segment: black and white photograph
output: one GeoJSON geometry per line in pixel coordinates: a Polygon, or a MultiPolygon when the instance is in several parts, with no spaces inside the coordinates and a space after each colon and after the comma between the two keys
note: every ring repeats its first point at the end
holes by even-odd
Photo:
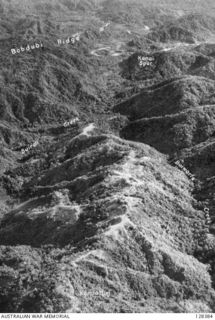
{"type": "Polygon", "coordinates": [[[215,0],[0,0],[0,319],[67,319],[72,319],[79,314],[84,319],[104,319],[105,314],[112,320],[121,315],[120,319],[172,319],[177,316],[181,319],[215,319],[215,0]]]}

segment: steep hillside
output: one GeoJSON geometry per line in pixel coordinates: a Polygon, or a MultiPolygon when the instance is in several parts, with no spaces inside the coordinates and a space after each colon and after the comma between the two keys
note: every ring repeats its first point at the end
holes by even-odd
{"type": "Polygon", "coordinates": [[[205,246],[212,251],[214,240],[209,235],[202,207],[197,209],[195,201],[191,194],[193,186],[181,172],[168,165],[164,157],[152,148],[144,145],[127,142],[110,135],[97,135],[95,129],[90,130],[85,128],[81,134],[64,141],[64,152],[58,143],[52,156],[61,155],[60,163],[52,168],[41,171],[40,180],[36,176],[23,184],[23,196],[28,194],[28,199],[6,215],[0,225],[1,261],[1,310],[5,312],[59,312],[63,311],[74,312],[183,312],[206,312],[213,311],[215,298],[209,273],[207,267],[192,256],[206,255],[205,246]]]}
{"type": "Polygon", "coordinates": [[[158,83],[165,80],[177,77],[175,76],[192,75],[203,76],[210,79],[215,79],[215,57],[213,51],[213,45],[208,45],[204,44],[197,46],[181,46],[177,43],[171,47],[161,49],[157,51],[156,48],[150,54],[143,50],[137,49],[136,52],[120,63],[121,73],[123,78],[137,81],[146,80],[151,80],[151,82],[158,83]],[[153,58],[153,64],[143,67],[139,64],[138,57],[153,58]]]}
{"type": "Polygon", "coordinates": [[[196,40],[201,40],[199,41],[205,40],[213,35],[215,30],[215,18],[213,17],[203,15],[199,14],[188,14],[190,15],[185,15],[172,22],[165,22],[162,27],[156,28],[152,30],[148,36],[151,39],[159,42],[178,41],[190,43],[195,43],[196,40]]]}
{"type": "Polygon", "coordinates": [[[153,117],[162,116],[170,114],[176,114],[191,108],[197,108],[204,105],[211,104],[211,105],[215,103],[214,89],[215,83],[213,80],[209,80],[202,77],[182,77],[162,82],[158,85],[147,88],[139,94],[134,96],[130,99],[115,106],[114,110],[128,116],[131,119],[139,119],[144,116],[148,118],[153,117]]]}

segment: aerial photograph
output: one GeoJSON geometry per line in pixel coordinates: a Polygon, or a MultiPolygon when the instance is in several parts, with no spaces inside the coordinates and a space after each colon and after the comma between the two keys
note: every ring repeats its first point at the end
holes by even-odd
{"type": "Polygon", "coordinates": [[[167,313],[174,320],[174,314],[181,314],[181,318],[195,314],[195,318],[215,319],[215,0],[0,0],[0,235],[0,318],[20,318],[25,315],[56,315],[64,314],[69,320],[79,313],[86,319],[91,314],[100,315],[99,320],[107,313],[112,320],[121,314],[133,320],[135,315],[144,320],[148,314],[156,318],[167,313]]]}

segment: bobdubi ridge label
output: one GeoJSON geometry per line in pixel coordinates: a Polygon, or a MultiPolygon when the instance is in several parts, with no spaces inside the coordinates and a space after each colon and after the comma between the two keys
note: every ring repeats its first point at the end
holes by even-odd
{"type": "Polygon", "coordinates": [[[38,44],[39,43],[34,43],[33,45],[29,45],[29,43],[26,47],[22,47],[22,46],[18,49],[19,48],[13,49],[15,48],[11,49],[11,52],[13,55],[17,53],[26,52],[24,51],[30,52],[31,50],[38,49],[43,47],[43,44],[42,43],[38,44]]]}

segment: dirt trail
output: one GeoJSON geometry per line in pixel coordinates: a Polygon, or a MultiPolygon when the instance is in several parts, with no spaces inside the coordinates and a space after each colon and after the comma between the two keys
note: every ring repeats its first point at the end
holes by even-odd
{"type": "Polygon", "coordinates": [[[170,51],[175,49],[183,47],[187,47],[191,48],[204,44],[215,44],[215,42],[209,41],[205,41],[199,42],[201,41],[197,41],[193,44],[191,44],[182,42],[178,42],[172,46],[163,48],[163,49],[158,52],[169,51],[170,51]]]}
{"type": "Polygon", "coordinates": [[[124,55],[126,54],[126,50],[120,48],[125,44],[120,41],[116,41],[110,46],[104,46],[104,44],[97,44],[98,48],[91,50],[90,54],[99,57],[99,56],[101,57],[105,55],[114,56],[119,56],[124,55]],[[101,52],[99,51],[105,51],[105,54],[101,52]]]}

